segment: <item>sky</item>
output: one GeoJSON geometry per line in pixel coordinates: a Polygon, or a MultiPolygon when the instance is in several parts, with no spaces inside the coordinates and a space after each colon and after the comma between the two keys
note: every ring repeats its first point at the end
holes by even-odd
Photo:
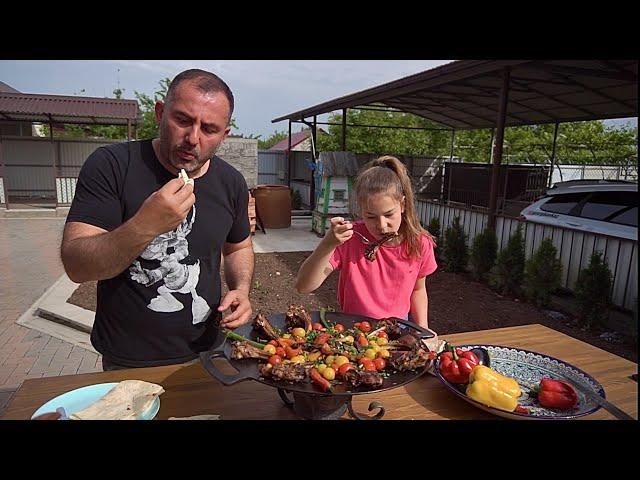
{"type": "MultiPolygon", "coordinates": [[[[96,96],[100,97],[111,96],[114,88],[123,88],[125,98],[135,98],[134,91],[152,96],[159,86],[159,80],[172,77],[185,69],[200,68],[217,74],[229,85],[234,94],[236,107],[233,116],[238,127],[233,134],[260,135],[265,138],[276,130],[287,131],[289,122],[271,123],[272,119],[342,96],[426,70],[449,62],[450,60],[224,60],[217,61],[155,60],[78,60],[68,61],[0,60],[0,80],[23,93],[96,96]]],[[[299,131],[303,124],[292,124],[292,132],[299,131]]]]}
{"type": "MultiPolygon", "coordinates": [[[[264,139],[275,131],[288,131],[287,121],[272,123],[272,119],[330,100],[445,64],[452,60],[213,60],[209,61],[167,60],[0,60],[0,80],[23,93],[78,95],[101,97],[111,96],[115,88],[123,89],[125,98],[135,99],[134,92],[144,93],[152,97],[163,78],[172,78],[181,71],[191,68],[199,68],[214,72],[227,82],[234,94],[236,107],[233,116],[238,129],[231,130],[233,134],[260,135],[264,139]]],[[[630,122],[637,127],[637,119],[607,122],[617,124],[626,124],[630,122]]],[[[302,124],[293,124],[292,132],[300,131],[302,124]]],[[[320,116],[317,121],[326,121],[326,116],[320,116]]]]}

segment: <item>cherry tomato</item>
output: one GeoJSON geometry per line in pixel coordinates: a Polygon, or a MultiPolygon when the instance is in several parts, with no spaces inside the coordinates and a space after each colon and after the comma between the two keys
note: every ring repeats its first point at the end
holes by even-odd
{"type": "Polygon", "coordinates": [[[321,348],[321,352],[325,355],[330,355],[334,352],[329,344],[330,343],[324,343],[321,348]]]}
{"type": "Polygon", "coordinates": [[[387,338],[388,340],[388,335],[385,331],[381,331],[377,333],[377,337],[382,338],[387,338]]]}
{"type": "Polygon", "coordinates": [[[274,354],[268,359],[268,363],[275,366],[276,365],[282,362],[282,357],[276,354],[274,354]]]}
{"type": "Polygon", "coordinates": [[[377,371],[381,371],[385,369],[386,367],[386,361],[382,358],[379,357],[375,359],[374,358],[373,363],[377,371]]]}
{"type": "Polygon", "coordinates": [[[290,359],[298,355],[300,355],[301,351],[301,349],[300,348],[294,349],[288,346],[284,348],[287,358],[290,359]]]}
{"type": "Polygon", "coordinates": [[[365,371],[377,371],[375,367],[375,365],[372,360],[365,357],[364,357],[359,360],[361,366],[362,366],[365,371]]]}
{"type": "Polygon", "coordinates": [[[324,328],[321,323],[317,323],[317,322],[312,324],[312,329],[315,330],[323,330],[324,328]]]}
{"type": "Polygon", "coordinates": [[[372,328],[371,327],[370,323],[367,321],[362,321],[361,323],[360,321],[360,326],[358,327],[362,332],[366,333],[370,332],[372,328]]]}
{"type": "Polygon", "coordinates": [[[272,340],[267,343],[274,346],[277,347],[279,346],[279,344],[276,340],[272,340]]]}
{"type": "Polygon", "coordinates": [[[360,329],[360,327],[361,323],[359,322],[357,322],[353,324],[354,328],[360,329]]]}
{"type": "Polygon", "coordinates": [[[345,328],[342,324],[336,324],[334,327],[335,330],[339,333],[340,333],[344,332],[345,328]]]}
{"type": "Polygon", "coordinates": [[[368,340],[367,340],[365,335],[364,334],[360,334],[357,339],[357,344],[360,346],[367,346],[368,344],[368,340]]]}
{"type": "Polygon", "coordinates": [[[285,348],[280,347],[276,347],[276,351],[275,354],[283,358],[286,357],[286,353],[284,349],[285,348]]]}
{"type": "Polygon", "coordinates": [[[264,346],[263,351],[271,355],[273,355],[277,353],[277,351],[276,347],[271,344],[268,344],[264,346]]]}
{"type": "Polygon", "coordinates": [[[351,363],[343,363],[339,368],[338,372],[339,376],[344,377],[344,376],[347,371],[352,369],[355,368],[353,364],[351,363]]]}

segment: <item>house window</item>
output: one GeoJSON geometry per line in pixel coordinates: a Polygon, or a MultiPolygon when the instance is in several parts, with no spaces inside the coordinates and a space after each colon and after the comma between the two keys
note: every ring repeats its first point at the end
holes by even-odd
{"type": "Polygon", "coordinates": [[[334,192],[333,199],[336,201],[346,201],[345,195],[346,191],[344,190],[334,190],[334,192]]]}

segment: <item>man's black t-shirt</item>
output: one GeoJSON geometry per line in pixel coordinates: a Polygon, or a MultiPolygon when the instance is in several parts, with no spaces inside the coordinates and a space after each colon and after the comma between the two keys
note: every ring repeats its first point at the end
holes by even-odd
{"type": "MultiPolygon", "coordinates": [[[[214,326],[221,297],[220,265],[221,249],[224,242],[239,243],[249,236],[247,185],[242,175],[225,161],[214,156],[206,173],[195,180],[194,191],[197,201],[185,220],[177,228],[154,239],[132,265],[114,278],[98,282],[96,315],[91,337],[92,345],[111,362],[132,367],[179,363],[196,358],[198,353],[211,347],[218,335],[214,326]],[[203,319],[210,307],[214,312],[205,323],[203,319]]],[[[88,157],[80,173],[73,202],[66,222],[82,222],[112,231],[134,216],[146,198],[175,177],[161,165],[154,152],[151,140],[110,145],[98,149],[88,157]]]]}

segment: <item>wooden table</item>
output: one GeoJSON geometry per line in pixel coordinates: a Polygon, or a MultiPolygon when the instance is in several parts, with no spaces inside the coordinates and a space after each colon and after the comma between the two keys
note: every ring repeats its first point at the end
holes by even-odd
{"type": "MultiPolygon", "coordinates": [[[[221,414],[223,419],[297,419],[296,415],[284,405],[275,389],[254,381],[247,381],[231,386],[223,386],[208,374],[199,363],[188,365],[179,365],[94,373],[26,380],[14,395],[1,419],[29,419],[36,409],[50,399],[69,390],[92,384],[133,379],[138,379],[161,384],[166,391],[161,397],[161,408],[156,418],[183,417],[205,414],[221,414]]],[[[637,383],[629,377],[637,371],[637,364],[541,325],[537,324],[440,336],[454,344],[476,343],[501,345],[522,348],[556,357],[584,370],[601,383],[610,401],[637,419],[637,383]]],[[[383,419],[499,419],[471,405],[449,392],[435,376],[424,375],[418,379],[402,387],[380,393],[353,396],[353,404],[355,412],[366,413],[370,401],[380,400],[387,409],[383,419]]],[[[602,408],[595,413],[581,419],[610,419],[615,418],[602,408]]]]}

